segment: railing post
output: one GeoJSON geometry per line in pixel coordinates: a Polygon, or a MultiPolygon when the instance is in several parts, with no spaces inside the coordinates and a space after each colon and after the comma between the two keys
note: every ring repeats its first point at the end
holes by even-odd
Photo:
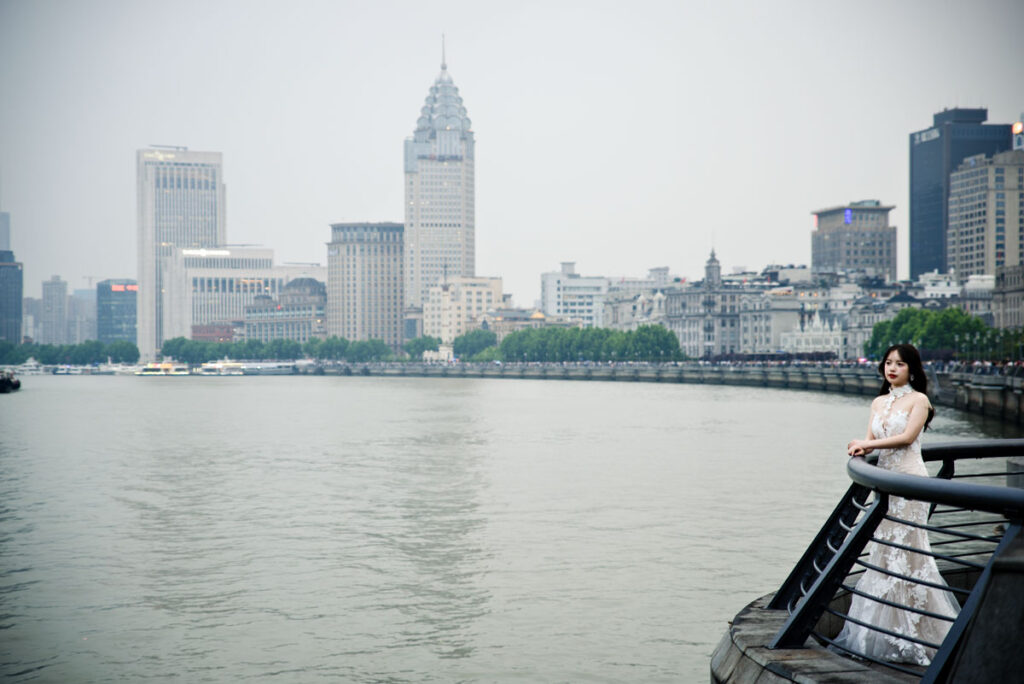
{"type": "Polygon", "coordinates": [[[864,506],[870,491],[867,487],[854,483],[848,489],[790,574],[768,605],[768,609],[788,609],[798,601],[804,592],[802,585],[813,581],[820,572],[815,566],[824,567],[834,554],[828,547],[839,548],[848,533],[840,524],[841,523],[848,528],[852,527],[862,509],[857,505],[864,506]]]}
{"type": "MultiPolygon", "coordinates": [[[[1001,555],[1021,533],[1021,524],[1019,520],[1010,525],[998,546],[993,553],[977,581],[956,620],[951,627],[923,678],[920,684],[935,684],[952,680],[956,664],[963,641],[985,595],[991,578],[993,565],[1001,555]]],[[[1014,648],[1009,643],[1007,647],[1014,648]]]]}
{"type": "Polygon", "coordinates": [[[817,578],[768,647],[772,649],[785,648],[801,648],[852,567],[855,561],[872,537],[876,528],[888,511],[888,494],[876,491],[876,497],[859,523],[848,535],[831,560],[817,578]]]}

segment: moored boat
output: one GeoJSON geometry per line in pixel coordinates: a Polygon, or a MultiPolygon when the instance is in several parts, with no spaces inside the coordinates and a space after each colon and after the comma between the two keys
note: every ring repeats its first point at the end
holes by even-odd
{"type": "Polygon", "coordinates": [[[0,370],[0,394],[6,394],[20,389],[21,385],[20,380],[17,379],[12,371],[6,370],[0,370]]]}
{"type": "Polygon", "coordinates": [[[297,372],[294,362],[254,362],[242,364],[242,373],[245,375],[291,375],[297,372]]]}
{"type": "Polygon", "coordinates": [[[141,369],[135,372],[135,376],[186,376],[190,374],[189,367],[185,364],[165,362],[151,362],[141,369]]]}
{"type": "Polygon", "coordinates": [[[224,376],[243,375],[243,364],[240,362],[226,360],[203,363],[198,372],[199,375],[208,376],[224,376]]]}

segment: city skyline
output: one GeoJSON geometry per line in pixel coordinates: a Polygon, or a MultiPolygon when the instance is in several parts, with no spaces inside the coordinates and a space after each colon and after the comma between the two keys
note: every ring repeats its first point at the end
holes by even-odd
{"type": "Polygon", "coordinates": [[[733,2],[710,8],[651,2],[629,10],[612,3],[539,5],[497,9],[461,3],[440,14],[411,3],[386,3],[372,8],[313,1],[297,5],[184,2],[168,8],[154,3],[98,2],[82,5],[0,2],[0,210],[11,213],[11,248],[25,267],[25,295],[38,297],[42,281],[57,273],[75,289],[91,279],[135,277],[134,153],[154,143],[222,152],[227,183],[228,241],[273,247],[280,260],[326,263],[326,234],[333,221],[402,221],[401,148],[424,89],[440,72],[442,32],[447,35],[447,66],[465,99],[477,136],[476,273],[501,277],[518,304],[529,306],[538,298],[541,274],[563,261],[575,261],[583,273],[636,276],[660,265],[690,279],[698,277],[710,248],[717,247],[726,271],[771,263],[810,263],[811,210],[870,196],[895,206],[891,223],[899,228],[899,276],[907,277],[908,134],[946,106],[988,107],[990,123],[1010,123],[1024,110],[1024,94],[1013,91],[1022,50],[1013,29],[1024,15],[1018,3],[996,1],[968,7],[919,2],[892,7],[876,1],[842,9],[801,2],[779,7],[733,2]],[[957,49],[967,36],[978,49],[957,49]]]}

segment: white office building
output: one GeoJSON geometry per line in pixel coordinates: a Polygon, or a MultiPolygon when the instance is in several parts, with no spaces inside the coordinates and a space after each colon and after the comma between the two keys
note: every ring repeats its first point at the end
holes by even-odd
{"type": "Polygon", "coordinates": [[[471,321],[479,320],[488,312],[500,307],[503,301],[502,286],[502,279],[489,277],[461,277],[452,279],[448,282],[435,285],[428,290],[428,296],[423,308],[423,334],[439,338],[444,344],[450,344],[455,338],[469,331],[471,321]]]}
{"type": "Polygon", "coordinates": [[[264,248],[229,247],[176,249],[161,264],[166,293],[162,328],[166,340],[181,336],[191,340],[193,327],[244,321],[246,307],[252,305],[258,296],[263,295],[277,298],[287,283],[299,278],[312,278],[324,283],[327,278],[327,267],[315,264],[273,264],[273,250],[264,248]]]}
{"type": "Polygon", "coordinates": [[[406,306],[421,307],[431,286],[454,277],[475,275],[475,223],[474,134],[459,92],[442,60],[441,71],[430,90],[420,114],[414,134],[404,144],[405,229],[404,234],[405,255],[404,284],[406,306]]]}
{"type": "Polygon", "coordinates": [[[222,176],[222,155],[218,152],[191,151],[184,147],[146,149],[137,151],[137,237],[138,257],[137,342],[142,360],[152,360],[164,340],[175,336],[164,329],[168,306],[182,306],[170,299],[170,291],[162,270],[163,264],[179,249],[211,248],[226,243],[225,187],[222,176]]]}
{"type": "Polygon", "coordinates": [[[575,262],[562,262],[560,271],[544,273],[541,277],[541,308],[546,315],[563,317],[580,320],[585,327],[603,327],[605,298],[609,290],[609,279],[605,277],[583,277],[575,272],[575,262]]]}

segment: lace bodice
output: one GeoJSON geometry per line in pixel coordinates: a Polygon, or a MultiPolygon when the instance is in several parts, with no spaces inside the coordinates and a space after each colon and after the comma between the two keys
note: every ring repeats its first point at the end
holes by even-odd
{"type": "MultiPolygon", "coordinates": [[[[886,438],[902,434],[906,429],[910,414],[910,401],[899,401],[913,392],[908,384],[890,391],[883,404],[881,410],[872,415],[871,428],[874,438],[886,438]]],[[[909,446],[898,449],[878,449],[878,465],[884,468],[917,475],[928,476],[921,456],[920,435],[909,446]]]]}

